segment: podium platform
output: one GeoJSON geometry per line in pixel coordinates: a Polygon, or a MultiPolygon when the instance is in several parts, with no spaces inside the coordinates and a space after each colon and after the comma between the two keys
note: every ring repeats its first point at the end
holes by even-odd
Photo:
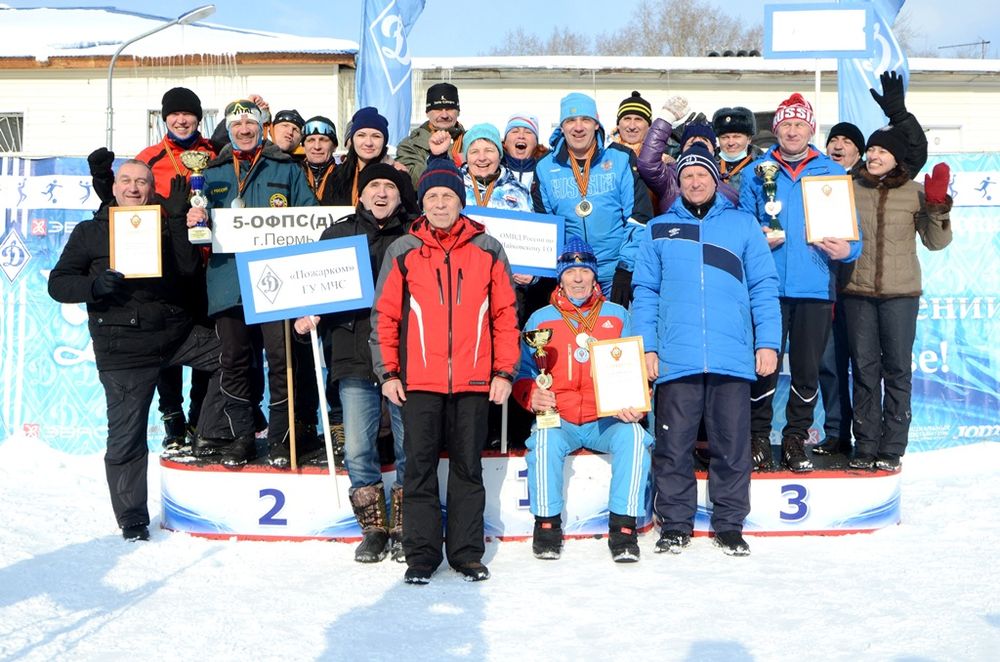
{"type": "MultiPolygon", "coordinates": [[[[321,540],[358,541],[362,536],[348,501],[349,478],[341,467],[334,481],[325,466],[300,466],[297,471],[276,470],[259,461],[236,470],[182,456],[161,457],[162,527],[203,537],[257,540],[321,540]]],[[[751,482],[751,512],[745,524],[745,533],[759,535],[832,535],[869,532],[900,522],[900,473],[849,471],[845,458],[813,458],[818,470],[804,475],[782,471],[754,473],[751,482]]],[[[528,508],[527,466],[523,450],[505,454],[484,452],[483,471],[486,493],[485,530],[488,538],[508,541],[529,538],[535,521],[528,508]]],[[[565,535],[570,538],[607,535],[607,504],[610,481],[610,457],[581,450],[566,458],[566,507],[563,515],[565,535]]],[[[695,535],[707,535],[711,533],[707,473],[699,470],[695,535]]],[[[651,483],[638,521],[641,532],[653,528],[651,483]]],[[[448,460],[443,455],[439,470],[442,502],[445,496],[448,460]]],[[[383,479],[387,492],[395,477],[393,466],[384,466],[383,479]]]]}

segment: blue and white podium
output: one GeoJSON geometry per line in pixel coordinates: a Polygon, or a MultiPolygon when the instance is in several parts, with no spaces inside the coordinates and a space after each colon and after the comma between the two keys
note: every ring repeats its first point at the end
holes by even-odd
{"type": "MultiPolygon", "coordinates": [[[[161,458],[162,527],[203,537],[260,540],[359,540],[361,535],[348,500],[349,479],[342,468],[334,481],[325,467],[300,467],[298,471],[279,471],[262,464],[251,464],[237,471],[220,465],[161,458]]],[[[751,512],[745,524],[745,533],[762,535],[832,535],[873,531],[900,522],[900,473],[850,471],[834,463],[806,475],[782,471],[755,473],[751,481],[751,512]]],[[[485,530],[489,538],[513,540],[531,537],[534,520],[528,508],[527,467],[523,451],[506,454],[485,453],[483,463],[486,492],[485,530]]],[[[566,507],[563,516],[566,537],[589,537],[607,534],[607,503],[610,480],[610,458],[582,450],[566,459],[566,507]]],[[[707,474],[699,471],[695,534],[711,533],[707,474]]],[[[646,531],[653,527],[651,484],[639,522],[639,530],[646,531]]],[[[438,475],[444,501],[448,461],[443,457],[438,475]]],[[[392,466],[382,468],[387,491],[395,476],[392,466]]]]}

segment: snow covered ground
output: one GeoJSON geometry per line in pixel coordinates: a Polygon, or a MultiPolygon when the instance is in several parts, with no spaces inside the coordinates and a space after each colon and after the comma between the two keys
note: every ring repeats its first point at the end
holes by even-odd
{"type": "MultiPolygon", "coordinates": [[[[114,526],[100,456],[75,457],[53,451],[37,441],[16,437],[0,444],[0,659],[59,660],[191,659],[482,660],[535,659],[780,660],[788,659],[995,660],[1000,656],[1000,506],[1000,444],[990,443],[911,455],[904,458],[902,525],[874,533],[833,537],[750,537],[751,557],[729,558],[700,537],[680,556],[652,554],[655,532],[642,536],[643,561],[629,566],[611,563],[604,540],[570,540],[560,562],[535,561],[526,542],[490,543],[486,559],[494,578],[479,584],[465,583],[451,570],[441,569],[427,588],[402,584],[403,566],[387,561],[371,567],[353,563],[353,545],[323,542],[285,543],[215,541],[154,529],[150,543],[124,544],[114,526]]],[[[151,462],[151,512],[159,512],[157,463],[151,462]]]]}

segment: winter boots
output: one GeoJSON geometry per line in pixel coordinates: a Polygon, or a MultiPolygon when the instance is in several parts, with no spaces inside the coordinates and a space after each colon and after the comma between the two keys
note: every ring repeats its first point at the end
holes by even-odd
{"type": "Polygon", "coordinates": [[[391,489],[391,509],[389,535],[389,552],[393,561],[400,563],[405,563],[405,554],[402,543],[403,533],[403,493],[401,485],[391,489]]]}
{"type": "Polygon", "coordinates": [[[715,546],[720,547],[725,554],[733,556],[748,556],[750,553],[750,548],[742,536],[740,531],[726,531],[716,532],[714,542],[715,546]]]}
{"type": "Polygon", "coordinates": [[[773,468],[773,460],[771,444],[769,436],[754,436],[751,440],[751,462],[753,471],[766,471],[773,468]]]}
{"type": "Polygon", "coordinates": [[[222,465],[232,468],[240,467],[257,458],[256,439],[254,435],[244,435],[236,439],[222,450],[220,461],[222,465]]]}
{"type": "Polygon", "coordinates": [[[388,552],[389,532],[386,525],[387,520],[383,484],[380,482],[376,484],[355,489],[350,498],[351,505],[364,536],[362,541],[355,550],[355,561],[362,563],[374,563],[383,560],[388,552]]]}
{"type": "Polygon", "coordinates": [[[187,428],[185,418],[183,412],[176,412],[168,414],[164,414],[161,419],[163,423],[165,435],[163,442],[163,450],[168,454],[175,454],[180,451],[187,441],[187,428]]]}
{"type": "Polygon", "coordinates": [[[790,436],[785,436],[782,441],[782,457],[785,465],[792,471],[798,473],[813,472],[813,465],[811,460],[807,457],[804,447],[804,440],[790,436]]]}
{"type": "Polygon", "coordinates": [[[660,537],[655,546],[655,553],[662,553],[666,552],[674,554],[680,554],[682,550],[690,545],[691,535],[685,532],[676,530],[662,530],[660,537]]]}
{"type": "Polygon", "coordinates": [[[639,561],[640,556],[636,528],[637,522],[635,517],[609,513],[609,533],[608,544],[613,560],[618,563],[627,563],[639,561]]]}
{"type": "Polygon", "coordinates": [[[561,527],[561,516],[557,515],[553,517],[544,517],[536,516],[535,520],[532,543],[532,550],[535,558],[547,560],[556,560],[560,558],[563,545],[563,533],[561,527]]]}

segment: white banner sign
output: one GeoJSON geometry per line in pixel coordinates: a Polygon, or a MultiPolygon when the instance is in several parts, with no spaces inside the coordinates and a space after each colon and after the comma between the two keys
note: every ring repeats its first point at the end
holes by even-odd
{"type": "Polygon", "coordinates": [[[304,244],[318,241],[323,231],[337,220],[355,212],[355,208],[343,206],[328,207],[220,208],[211,210],[213,235],[212,250],[216,253],[244,253],[263,249],[304,244]]]}

